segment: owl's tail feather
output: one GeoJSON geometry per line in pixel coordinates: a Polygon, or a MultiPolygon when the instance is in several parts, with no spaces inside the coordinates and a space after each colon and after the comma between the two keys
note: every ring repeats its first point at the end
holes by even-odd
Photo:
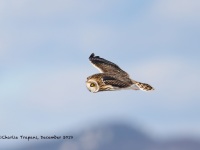
{"type": "Polygon", "coordinates": [[[150,91],[154,90],[154,88],[148,84],[139,82],[132,80],[132,81],[133,82],[132,89],[137,90],[150,91]]]}
{"type": "Polygon", "coordinates": [[[150,91],[154,90],[154,88],[148,84],[139,82],[137,82],[136,85],[140,90],[146,91],[150,91]]]}

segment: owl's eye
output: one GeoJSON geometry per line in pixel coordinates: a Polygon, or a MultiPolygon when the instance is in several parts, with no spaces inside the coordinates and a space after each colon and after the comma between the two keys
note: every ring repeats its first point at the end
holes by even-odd
{"type": "Polygon", "coordinates": [[[92,83],[91,82],[90,87],[94,87],[95,85],[96,84],[92,83]]]}

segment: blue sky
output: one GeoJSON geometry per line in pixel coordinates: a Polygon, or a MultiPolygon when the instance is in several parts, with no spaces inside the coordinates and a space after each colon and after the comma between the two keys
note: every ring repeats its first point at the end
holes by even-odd
{"type": "MultiPolygon", "coordinates": [[[[200,72],[199,68],[200,26],[199,0],[155,0],[151,1],[143,0],[113,0],[107,1],[75,0],[59,0],[29,1],[23,0],[15,1],[0,0],[0,7],[0,96],[0,133],[8,135],[50,133],[65,130],[77,130],[103,122],[115,120],[139,125],[148,132],[158,137],[164,137],[180,135],[200,135],[200,104],[199,100],[200,96],[198,89],[200,72]],[[97,72],[88,61],[88,57],[92,52],[116,63],[131,75],[133,79],[151,84],[157,89],[152,93],[130,91],[108,92],[93,94],[88,92],[85,86],[86,77],[97,72]]],[[[17,142],[11,141],[0,141],[0,143],[6,145],[17,142]]]]}

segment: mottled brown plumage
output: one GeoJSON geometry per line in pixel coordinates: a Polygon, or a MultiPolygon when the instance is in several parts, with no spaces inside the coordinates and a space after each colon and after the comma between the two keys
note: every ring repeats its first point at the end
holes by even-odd
{"type": "Polygon", "coordinates": [[[87,88],[92,92],[107,91],[111,91],[123,89],[143,90],[146,91],[154,90],[151,86],[145,83],[138,82],[129,78],[129,74],[124,71],[117,65],[107,60],[94,55],[94,53],[92,53],[89,58],[89,59],[91,62],[101,73],[95,74],[91,76],[88,77],[86,83],[87,88]]]}

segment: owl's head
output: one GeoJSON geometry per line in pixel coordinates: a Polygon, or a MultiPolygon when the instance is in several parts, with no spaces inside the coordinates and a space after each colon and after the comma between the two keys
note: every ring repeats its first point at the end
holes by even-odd
{"type": "Polygon", "coordinates": [[[86,81],[86,85],[89,91],[94,93],[98,92],[100,87],[99,86],[97,82],[97,81],[94,80],[94,79],[90,79],[86,81]]]}

